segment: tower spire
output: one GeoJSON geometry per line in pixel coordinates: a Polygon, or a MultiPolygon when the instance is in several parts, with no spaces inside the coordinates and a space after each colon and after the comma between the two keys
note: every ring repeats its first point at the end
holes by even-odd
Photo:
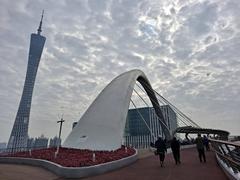
{"type": "Polygon", "coordinates": [[[37,33],[39,36],[42,31],[41,27],[42,29],[42,23],[44,12],[44,10],[42,10],[42,14],[40,23],[37,31],[39,32],[37,33]]]}

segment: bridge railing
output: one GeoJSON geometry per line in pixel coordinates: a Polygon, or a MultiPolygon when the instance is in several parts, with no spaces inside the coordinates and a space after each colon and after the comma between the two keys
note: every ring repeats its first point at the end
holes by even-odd
{"type": "Polygon", "coordinates": [[[228,167],[232,169],[235,174],[240,173],[240,144],[232,142],[226,141],[221,140],[209,139],[211,143],[211,145],[217,155],[228,167]]]}

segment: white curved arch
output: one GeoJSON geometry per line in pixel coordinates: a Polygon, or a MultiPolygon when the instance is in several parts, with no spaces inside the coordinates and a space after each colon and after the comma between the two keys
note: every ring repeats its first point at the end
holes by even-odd
{"type": "MultiPolygon", "coordinates": [[[[63,145],[65,147],[98,150],[114,150],[120,148],[121,146],[126,120],[127,115],[131,97],[135,83],[138,81],[140,82],[146,91],[150,98],[157,114],[165,125],[161,111],[156,97],[152,89],[150,84],[145,75],[142,71],[138,70],[131,70],[120,75],[111,81],[102,91],[90,106],[84,114],[79,121],[76,126],[68,136],[65,141],[63,145]]],[[[163,127],[166,136],[169,137],[170,135],[169,130],[163,127]]]]}

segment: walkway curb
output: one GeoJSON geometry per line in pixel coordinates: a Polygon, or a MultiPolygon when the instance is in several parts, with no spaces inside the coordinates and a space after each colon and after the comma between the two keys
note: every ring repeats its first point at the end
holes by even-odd
{"type": "Polygon", "coordinates": [[[138,159],[137,155],[138,157],[137,149],[135,153],[135,154],[129,157],[128,157],[111,162],[109,162],[97,165],[85,167],[64,167],[60,165],[46,160],[38,159],[25,158],[9,157],[0,157],[0,163],[15,164],[20,164],[36,166],[45,168],[46,169],[61,177],[68,178],[79,178],[92,176],[97,175],[127,166],[133,163],[138,159]]]}

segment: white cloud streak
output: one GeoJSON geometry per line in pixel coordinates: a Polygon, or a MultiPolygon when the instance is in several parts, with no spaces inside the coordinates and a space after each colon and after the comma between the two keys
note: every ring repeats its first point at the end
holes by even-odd
{"type": "Polygon", "coordinates": [[[240,50],[240,21],[239,2],[235,0],[229,0],[223,1],[219,0],[209,1],[205,0],[193,1],[188,0],[180,1],[120,0],[109,0],[101,1],[97,0],[67,1],[61,0],[57,2],[52,0],[40,1],[14,1],[1,0],[0,5],[0,82],[1,86],[0,93],[0,107],[1,111],[0,122],[1,141],[7,141],[14,121],[23,86],[27,64],[27,57],[30,33],[36,31],[41,11],[45,9],[45,14],[43,26],[43,34],[47,39],[36,80],[33,97],[29,132],[31,136],[38,136],[43,133],[50,138],[58,133],[58,115],[63,113],[66,120],[63,130],[64,138],[70,131],[72,122],[78,120],[100,91],[117,75],[128,70],[138,68],[144,71],[155,89],[172,102],[201,126],[225,129],[235,134],[239,133],[239,111],[240,99],[238,95],[240,91],[240,69],[239,64],[240,50]]]}

